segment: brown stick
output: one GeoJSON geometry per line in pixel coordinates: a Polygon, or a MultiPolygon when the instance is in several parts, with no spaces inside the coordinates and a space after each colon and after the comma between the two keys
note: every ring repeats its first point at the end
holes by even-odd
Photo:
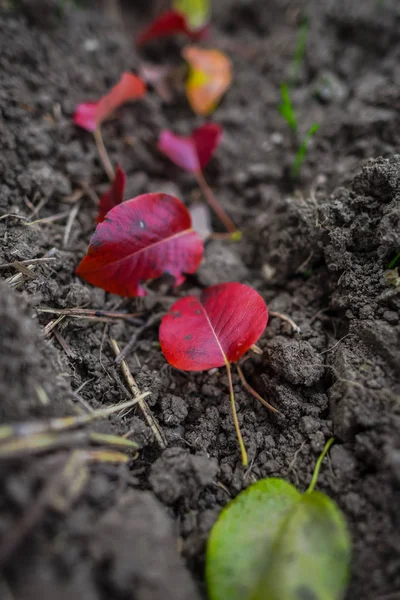
{"type": "MultiPolygon", "coordinates": [[[[138,403],[148,424],[152,431],[156,440],[161,448],[166,449],[167,445],[161,431],[144,399],[142,397],[138,403]]],[[[137,398],[141,396],[141,392],[134,379],[125,360],[121,360],[121,369],[128,385],[134,397],[137,398]]],[[[110,338],[110,342],[117,358],[121,352],[115,339],[110,338]]]]}
{"type": "Polygon", "coordinates": [[[238,364],[236,365],[239,376],[243,385],[247,391],[267,408],[273,412],[278,413],[279,413],[279,411],[262,398],[262,396],[248,383],[240,366],[238,364]]]}
{"type": "Polygon", "coordinates": [[[301,333],[301,330],[299,326],[289,317],[279,312],[273,311],[269,311],[269,315],[272,317],[275,317],[280,319],[288,323],[292,328],[295,333],[301,333]]]}
{"type": "Polygon", "coordinates": [[[201,170],[199,170],[194,173],[194,175],[205,198],[209,205],[213,210],[229,232],[233,233],[239,231],[215,196],[213,192],[207,183],[201,170]]]}
{"type": "Polygon", "coordinates": [[[108,155],[102,136],[100,128],[98,126],[94,132],[94,136],[96,144],[100,159],[107,174],[111,182],[114,180],[115,174],[114,169],[108,155]]]}

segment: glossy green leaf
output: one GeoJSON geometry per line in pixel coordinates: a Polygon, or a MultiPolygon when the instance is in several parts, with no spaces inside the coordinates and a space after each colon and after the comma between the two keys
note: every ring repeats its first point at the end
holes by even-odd
{"type": "Polygon", "coordinates": [[[174,0],[173,5],[174,9],[184,14],[190,29],[194,31],[201,29],[207,25],[209,21],[211,13],[211,9],[210,0],[174,0]]]}
{"type": "Polygon", "coordinates": [[[350,542],[345,521],[339,509],[331,499],[319,492],[300,494],[295,487],[281,479],[270,478],[261,480],[244,491],[223,510],[213,529],[208,543],[206,572],[210,600],[337,600],[342,598],[349,574],[350,542]]]}

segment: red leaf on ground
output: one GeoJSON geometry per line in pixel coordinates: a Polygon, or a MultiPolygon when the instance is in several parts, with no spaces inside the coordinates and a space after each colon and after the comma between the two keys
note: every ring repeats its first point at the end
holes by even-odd
{"type": "Polygon", "coordinates": [[[141,285],[141,282],[160,277],[164,273],[168,273],[175,277],[175,284],[180,285],[185,279],[184,273],[194,273],[200,264],[203,253],[203,243],[200,236],[191,228],[191,220],[188,210],[179,199],[164,193],[149,193],[126,201],[113,208],[108,212],[104,221],[98,225],[90,243],[88,251],[76,270],[77,274],[90,283],[107,291],[124,296],[145,296],[146,292],[141,285]]]}
{"type": "Polygon", "coordinates": [[[139,36],[136,41],[136,45],[140,46],[154,39],[171,36],[178,34],[183,34],[193,40],[200,40],[207,34],[207,27],[195,31],[191,30],[184,15],[178,11],[172,10],[168,10],[155,19],[139,36]]]}
{"type": "Polygon", "coordinates": [[[192,131],[192,136],[191,136],[195,145],[201,169],[205,169],[204,168],[212,157],[221,140],[222,134],[222,128],[220,125],[213,123],[208,123],[192,131]]]}
{"type": "Polygon", "coordinates": [[[246,285],[234,282],[216,285],[205,289],[199,297],[189,296],[178,300],[163,318],[160,327],[159,337],[162,350],[168,362],[173,366],[181,370],[202,371],[237,361],[259,338],[267,325],[268,311],[263,298],[252,288],[246,285]]]}
{"type": "Polygon", "coordinates": [[[123,196],[126,184],[126,172],[117,164],[114,180],[110,188],[101,196],[99,207],[99,212],[95,223],[99,223],[103,222],[106,215],[111,209],[119,204],[123,201],[123,196]]]}
{"type": "Polygon", "coordinates": [[[140,78],[131,73],[123,73],[118,83],[105,95],[96,103],[84,103],[77,106],[73,119],[74,123],[82,128],[92,132],[116,109],[124,103],[141,98],[146,92],[146,85],[140,78]]]}
{"type": "Polygon", "coordinates": [[[82,103],[78,105],[75,111],[73,118],[73,122],[78,126],[86,130],[91,132],[95,130],[97,126],[96,121],[96,113],[97,103],[89,102],[91,103],[82,103]]]}
{"type": "Polygon", "coordinates": [[[175,134],[169,130],[165,130],[161,132],[158,143],[158,147],[159,151],[166,155],[170,160],[183,169],[190,172],[197,172],[203,169],[207,164],[213,155],[220,141],[222,134],[222,129],[218,124],[208,123],[194,130],[190,136],[182,136],[175,134]]]}

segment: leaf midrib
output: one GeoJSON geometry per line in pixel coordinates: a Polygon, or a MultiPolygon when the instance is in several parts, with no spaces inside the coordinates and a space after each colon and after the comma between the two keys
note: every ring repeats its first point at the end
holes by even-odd
{"type": "Polygon", "coordinates": [[[91,269],[90,272],[92,273],[100,271],[107,267],[121,263],[129,259],[133,257],[131,256],[136,256],[156,246],[187,234],[196,231],[192,228],[190,228],[168,237],[153,243],[147,246],[129,254],[123,258],[110,262],[105,265],[103,265],[96,269],[91,269]]]}

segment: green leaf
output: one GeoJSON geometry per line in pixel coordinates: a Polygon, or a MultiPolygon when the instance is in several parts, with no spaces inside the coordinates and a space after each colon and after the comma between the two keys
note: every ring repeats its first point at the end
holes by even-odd
{"type": "Polygon", "coordinates": [[[320,126],[317,122],[309,128],[298,150],[291,168],[291,177],[296,180],[299,176],[302,164],[304,160],[308,150],[308,146],[311,139],[315,134],[318,130],[320,126]]]}
{"type": "Polygon", "coordinates": [[[280,533],[272,547],[267,566],[260,579],[255,591],[248,597],[253,600],[337,600],[343,597],[349,576],[350,542],[344,518],[335,503],[325,495],[319,492],[309,494],[305,494],[293,509],[289,511],[282,523],[280,533]]]}
{"type": "Polygon", "coordinates": [[[209,22],[211,14],[211,7],[210,0],[174,0],[173,5],[174,9],[184,14],[190,29],[194,31],[201,29],[209,22]]]}
{"type": "Polygon", "coordinates": [[[290,484],[281,479],[270,478],[261,480],[244,491],[223,510],[211,533],[207,549],[206,575],[210,600],[337,600],[342,598],[349,574],[350,542],[344,517],[335,503],[322,493],[313,491],[302,495],[290,484]]]}
{"type": "Polygon", "coordinates": [[[259,580],[267,562],[269,553],[278,535],[283,518],[298,502],[301,496],[295,487],[281,479],[269,478],[261,480],[240,493],[221,513],[211,532],[207,547],[206,577],[211,600],[245,600],[259,580]]]}
{"type": "Polygon", "coordinates": [[[278,107],[281,115],[286,121],[288,125],[293,132],[297,132],[297,121],[290,95],[289,87],[285,82],[281,86],[281,102],[278,107]]]}

